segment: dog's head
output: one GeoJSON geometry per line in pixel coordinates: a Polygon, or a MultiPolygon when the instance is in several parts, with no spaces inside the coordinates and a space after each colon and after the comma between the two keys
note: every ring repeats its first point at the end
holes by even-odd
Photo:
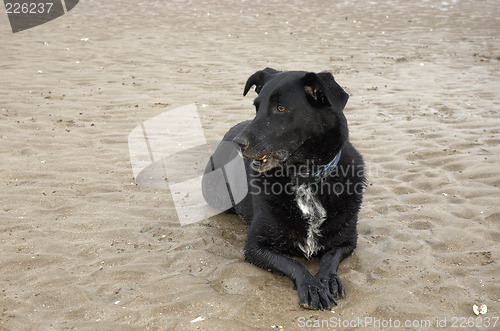
{"type": "Polygon", "coordinates": [[[254,160],[253,165],[256,170],[264,172],[286,162],[290,163],[296,155],[302,153],[300,149],[307,142],[328,135],[340,135],[339,139],[347,138],[347,126],[343,111],[349,96],[335,81],[333,76],[328,72],[317,73],[298,71],[286,71],[282,72],[269,68],[253,73],[247,81],[243,95],[247,94],[253,85],[258,95],[254,102],[256,113],[254,120],[232,140],[239,148],[243,156],[254,160]]]}

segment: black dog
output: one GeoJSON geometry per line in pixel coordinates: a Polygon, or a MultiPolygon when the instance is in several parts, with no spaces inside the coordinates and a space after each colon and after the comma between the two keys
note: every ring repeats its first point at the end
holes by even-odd
{"type": "Polygon", "coordinates": [[[357,218],[365,185],[364,164],[361,156],[349,142],[347,122],[343,110],[349,96],[335,81],[330,73],[311,73],[300,71],[278,71],[269,67],[250,76],[246,84],[243,95],[254,85],[258,95],[254,102],[256,113],[255,119],[237,124],[224,137],[207,166],[203,184],[203,195],[210,205],[223,209],[229,195],[233,207],[228,211],[237,213],[249,226],[245,248],[245,260],[260,267],[286,275],[294,281],[299,294],[300,306],[312,309],[327,309],[335,299],[344,295],[345,289],[337,274],[338,266],[342,260],[353,252],[357,241],[357,218]],[[290,257],[290,255],[308,258],[321,257],[319,270],[314,277],[302,263],[290,257]],[[237,173],[224,166],[238,158],[245,168],[238,182],[237,173]],[[222,169],[223,176],[219,176],[220,181],[206,175],[222,169]],[[236,147],[228,148],[226,143],[231,141],[236,147]]]}

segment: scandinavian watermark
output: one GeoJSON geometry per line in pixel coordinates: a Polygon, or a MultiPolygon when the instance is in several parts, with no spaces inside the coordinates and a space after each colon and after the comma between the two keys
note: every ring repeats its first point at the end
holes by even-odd
{"type": "MultiPolygon", "coordinates": [[[[309,185],[312,193],[340,195],[345,194],[361,194],[365,184],[348,180],[342,182],[323,180],[316,182],[308,182],[306,173],[315,173],[323,170],[324,165],[318,166],[309,163],[299,166],[280,166],[269,172],[247,174],[245,162],[238,152],[235,145],[229,141],[222,141],[218,145],[214,155],[207,142],[196,104],[192,104],[170,110],[145,121],[130,132],[128,140],[130,158],[135,181],[139,186],[152,188],[170,190],[180,225],[196,223],[230,209],[241,201],[249,194],[264,194],[268,195],[295,194],[298,186],[304,184],[309,185]]],[[[326,176],[349,178],[364,177],[366,171],[371,170],[369,176],[373,176],[376,169],[369,169],[351,164],[343,164],[338,166],[326,176]]]]}
{"type": "MultiPolygon", "coordinates": [[[[185,225],[195,223],[219,213],[232,207],[231,201],[225,185],[215,191],[221,198],[222,204],[217,208],[211,207],[205,200],[201,190],[205,167],[209,160],[211,153],[205,137],[196,104],[191,104],[168,111],[147,120],[132,130],[128,137],[129,153],[134,177],[138,186],[170,190],[180,224],[185,225]]],[[[245,178],[245,169],[242,159],[238,157],[232,162],[228,162],[224,167],[205,175],[214,183],[219,182],[225,183],[223,169],[234,178],[245,178]]],[[[237,192],[244,197],[248,192],[247,188],[233,183],[233,192],[237,192]]]]}

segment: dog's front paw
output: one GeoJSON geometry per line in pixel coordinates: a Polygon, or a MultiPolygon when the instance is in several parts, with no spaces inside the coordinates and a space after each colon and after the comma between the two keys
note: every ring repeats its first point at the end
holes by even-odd
{"type": "MultiPolygon", "coordinates": [[[[336,299],[345,295],[345,288],[338,275],[333,273],[325,275],[319,273],[313,277],[319,282],[328,290],[329,294],[333,296],[336,299]]],[[[337,304],[334,299],[333,301],[336,305],[337,304]]]]}
{"type": "Polygon", "coordinates": [[[304,308],[317,310],[318,309],[324,310],[325,309],[330,309],[330,302],[332,301],[336,304],[333,296],[328,290],[328,288],[322,285],[319,281],[312,277],[307,280],[297,284],[297,290],[299,294],[299,304],[304,308]]]}

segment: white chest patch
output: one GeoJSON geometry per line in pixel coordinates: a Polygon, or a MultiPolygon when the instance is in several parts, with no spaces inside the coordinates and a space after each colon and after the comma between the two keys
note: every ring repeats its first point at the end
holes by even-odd
{"type": "Polygon", "coordinates": [[[307,235],[304,243],[298,243],[298,247],[303,251],[306,258],[308,259],[322,248],[318,243],[318,239],[321,235],[320,231],[320,227],[326,218],[326,212],[318,199],[311,191],[310,187],[305,184],[303,184],[296,188],[296,195],[295,200],[302,213],[303,218],[308,221],[307,235]]]}

